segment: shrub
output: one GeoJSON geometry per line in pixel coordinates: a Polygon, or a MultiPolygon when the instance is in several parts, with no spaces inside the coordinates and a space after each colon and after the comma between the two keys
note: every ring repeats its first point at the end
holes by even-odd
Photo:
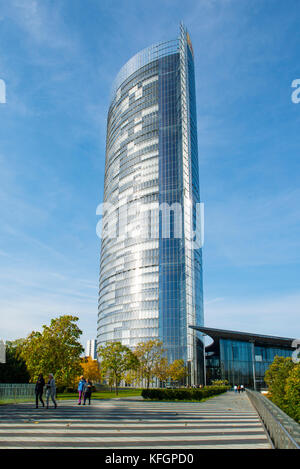
{"type": "Polygon", "coordinates": [[[228,380],[224,380],[218,379],[220,380],[214,380],[212,381],[212,385],[217,386],[224,386],[222,385],[228,386],[229,384],[228,380]]]}
{"type": "Polygon", "coordinates": [[[296,421],[300,424],[300,364],[296,364],[289,374],[285,387],[285,409],[286,413],[296,421]]]}
{"type": "Polygon", "coordinates": [[[285,387],[287,382],[290,371],[294,368],[294,364],[290,357],[285,357],[275,356],[273,363],[269,367],[265,374],[265,382],[266,382],[271,396],[271,400],[279,407],[283,410],[286,411],[285,387]]]}
{"type": "Polygon", "coordinates": [[[265,373],[265,380],[268,386],[269,396],[270,400],[292,418],[296,421],[300,423],[300,364],[293,363],[292,359],[289,357],[287,358],[276,356],[273,362],[265,373]]]}
{"type": "Polygon", "coordinates": [[[203,388],[181,389],[143,389],[141,394],[144,399],[159,400],[197,400],[199,401],[205,398],[220,394],[225,392],[230,388],[227,386],[207,386],[203,388]]]}

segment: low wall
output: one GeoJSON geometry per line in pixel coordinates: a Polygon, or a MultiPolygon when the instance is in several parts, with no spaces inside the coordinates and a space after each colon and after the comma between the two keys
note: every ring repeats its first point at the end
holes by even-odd
{"type": "Polygon", "coordinates": [[[258,392],[247,389],[247,394],[251,402],[257,411],[264,424],[265,427],[276,449],[300,449],[300,425],[287,415],[267,398],[265,396],[258,392]]]}

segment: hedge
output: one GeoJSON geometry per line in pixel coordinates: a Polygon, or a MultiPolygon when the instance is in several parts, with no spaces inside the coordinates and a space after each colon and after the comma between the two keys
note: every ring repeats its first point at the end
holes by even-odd
{"type": "Polygon", "coordinates": [[[227,391],[231,387],[225,386],[207,386],[203,388],[179,389],[143,389],[141,394],[144,399],[161,400],[199,400],[223,393],[227,391]]]}

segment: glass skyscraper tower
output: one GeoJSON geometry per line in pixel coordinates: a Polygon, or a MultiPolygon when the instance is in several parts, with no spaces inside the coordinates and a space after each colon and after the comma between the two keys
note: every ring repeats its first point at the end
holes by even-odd
{"type": "Polygon", "coordinates": [[[195,84],[193,51],[188,32],[181,26],[179,38],[152,46],[138,53],[123,66],[115,80],[107,121],[107,132],[101,255],[97,344],[103,345],[108,341],[117,340],[132,348],[139,342],[156,338],[162,341],[170,362],[183,358],[189,369],[188,384],[198,384],[203,382],[203,346],[200,332],[188,327],[203,325],[202,246],[192,240],[197,228],[197,209],[200,203],[199,186],[195,84]]]}

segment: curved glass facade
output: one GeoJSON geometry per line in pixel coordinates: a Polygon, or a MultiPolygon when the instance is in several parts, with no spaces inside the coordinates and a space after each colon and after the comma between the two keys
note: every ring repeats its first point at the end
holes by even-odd
{"type": "Polygon", "coordinates": [[[196,223],[196,204],[200,202],[199,185],[194,71],[192,47],[187,33],[182,26],[179,39],[152,46],[133,57],[120,71],[113,86],[113,94],[107,120],[107,132],[100,276],[98,327],[97,343],[101,345],[110,340],[120,340],[123,344],[134,347],[138,342],[156,338],[162,340],[170,362],[183,357],[189,368],[189,380],[191,384],[203,383],[203,348],[200,333],[187,326],[203,324],[202,266],[201,247],[195,248],[192,241],[196,223]]]}
{"type": "Polygon", "coordinates": [[[207,352],[206,363],[207,377],[208,383],[216,379],[227,380],[231,386],[242,384],[248,387],[255,388],[262,388],[266,387],[264,380],[265,373],[274,360],[275,356],[288,357],[292,356],[293,348],[273,347],[262,344],[254,344],[250,342],[245,342],[234,340],[224,339],[220,339],[219,344],[219,348],[217,352],[207,352]]]}
{"type": "Polygon", "coordinates": [[[275,356],[286,357],[291,357],[295,349],[292,345],[295,339],[270,336],[266,336],[235,331],[230,331],[200,327],[199,330],[211,337],[214,341],[206,347],[206,375],[207,383],[210,384],[215,380],[227,380],[231,386],[242,384],[245,386],[257,389],[266,387],[264,380],[265,372],[273,362],[275,356]]]}

